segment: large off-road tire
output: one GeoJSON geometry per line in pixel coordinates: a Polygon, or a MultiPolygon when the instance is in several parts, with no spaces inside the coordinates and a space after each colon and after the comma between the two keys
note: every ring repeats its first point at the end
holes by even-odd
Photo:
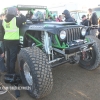
{"type": "Polygon", "coordinates": [[[37,47],[29,47],[27,48],[23,48],[20,52],[18,56],[18,60],[20,69],[20,72],[23,84],[26,86],[30,86],[31,88],[31,90],[28,90],[29,93],[33,98],[38,99],[43,97],[47,95],[51,92],[53,85],[53,81],[51,69],[50,65],[48,63],[48,58],[47,58],[45,53],[41,52],[43,51],[41,50],[37,47]]]}
{"type": "Polygon", "coordinates": [[[88,70],[92,70],[97,68],[98,66],[99,68],[100,60],[100,40],[97,38],[93,36],[90,35],[85,38],[89,39],[90,42],[93,41],[95,42],[93,46],[92,45],[92,50],[86,52],[87,56],[88,54],[87,59],[83,60],[81,56],[80,60],[79,65],[84,68],[88,70]],[[89,58],[89,56],[90,56],[90,57],[89,58]]]}

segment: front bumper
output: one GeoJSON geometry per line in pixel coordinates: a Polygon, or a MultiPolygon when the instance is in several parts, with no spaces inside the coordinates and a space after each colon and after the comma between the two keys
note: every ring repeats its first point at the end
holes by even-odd
{"type": "Polygon", "coordinates": [[[90,42],[92,43],[87,43],[78,45],[76,46],[72,46],[68,48],[65,49],[65,54],[69,54],[81,51],[81,49],[85,47],[85,48],[89,48],[93,46],[94,42],[90,42]]]}

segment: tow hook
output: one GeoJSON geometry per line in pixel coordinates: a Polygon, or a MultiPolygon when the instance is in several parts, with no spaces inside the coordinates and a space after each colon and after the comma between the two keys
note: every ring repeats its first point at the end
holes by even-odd
{"type": "Polygon", "coordinates": [[[84,61],[86,57],[87,59],[87,53],[85,52],[93,50],[92,49],[92,47],[89,48],[86,46],[82,47],[81,48],[82,58],[84,61]]]}
{"type": "Polygon", "coordinates": [[[80,48],[80,49],[82,53],[82,59],[84,60],[86,57],[86,51],[88,51],[89,50],[87,46],[84,46],[80,48]]]}

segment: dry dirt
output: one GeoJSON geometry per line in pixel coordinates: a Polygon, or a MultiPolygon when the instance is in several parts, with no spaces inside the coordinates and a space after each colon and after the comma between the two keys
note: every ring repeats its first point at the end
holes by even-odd
{"type": "MultiPolygon", "coordinates": [[[[67,64],[63,64],[65,65],[59,66],[53,69],[54,86],[52,91],[51,94],[46,97],[40,100],[100,100],[100,67],[95,70],[91,71],[88,71],[84,69],[79,67],[77,64],[73,65],[67,64]]],[[[14,91],[10,91],[10,92],[0,96],[0,100],[35,100],[29,96],[26,91],[21,91],[21,97],[20,97],[17,99],[14,98],[15,94],[14,96],[14,91]]],[[[5,86],[9,85],[3,82],[3,78],[2,80],[2,82],[5,86]]]]}

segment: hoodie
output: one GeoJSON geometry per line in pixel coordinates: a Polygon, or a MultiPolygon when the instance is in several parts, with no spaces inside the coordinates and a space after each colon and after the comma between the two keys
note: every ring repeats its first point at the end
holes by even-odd
{"type": "Polygon", "coordinates": [[[89,20],[85,19],[85,20],[81,22],[82,25],[87,26],[91,26],[91,22],[89,20]]]}
{"type": "Polygon", "coordinates": [[[69,11],[68,10],[64,10],[64,11],[65,12],[61,13],[65,15],[65,21],[68,22],[75,22],[74,18],[72,18],[69,11]]]}
{"type": "Polygon", "coordinates": [[[25,16],[21,14],[20,17],[17,17],[16,16],[8,14],[7,16],[6,14],[6,19],[5,20],[6,22],[10,22],[14,17],[16,17],[16,18],[16,25],[19,29],[26,20],[26,17],[25,16]]]}
{"type": "Polygon", "coordinates": [[[15,7],[9,7],[6,12],[8,16],[9,15],[12,15],[17,16],[17,8],[15,7]]]}

